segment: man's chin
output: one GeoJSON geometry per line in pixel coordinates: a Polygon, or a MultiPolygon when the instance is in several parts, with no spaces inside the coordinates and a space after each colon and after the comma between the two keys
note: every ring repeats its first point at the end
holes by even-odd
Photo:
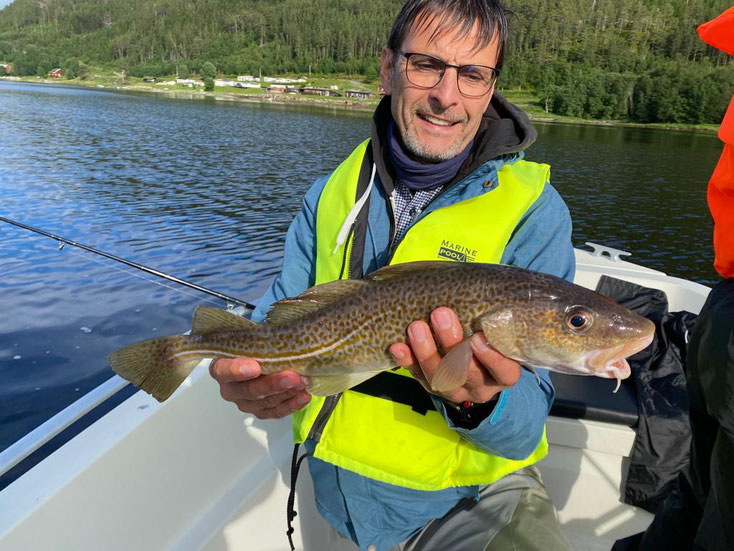
{"type": "Polygon", "coordinates": [[[404,142],[407,150],[417,159],[424,162],[437,163],[452,159],[461,153],[463,149],[460,141],[446,144],[434,143],[429,143],[414,136],[406,136],[404,142]]]}

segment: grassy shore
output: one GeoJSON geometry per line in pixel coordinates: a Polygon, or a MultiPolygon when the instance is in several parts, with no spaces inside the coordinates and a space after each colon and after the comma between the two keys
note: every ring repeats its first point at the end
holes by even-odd
{"type": "MultiPolygon", "coordinates": [[[[374,98],[367,99],[339,97],[309,96],[267,92],[264,82],[261,89],[252,89],[216,86],[213,92],[205,92],[202,87],[191,87],[179,84],[146,83],[140,78],[128,77],[122,78],[118,75],[100,72],[91,75],[86,79],[75,79],[28,77],[0,77],[0,81],[6,80],[63,85],[72,85],[104,89],[112,89],[167,94],[180,97],[210,97],[215,99],[285,103],[301,103],[359,111],[372,112],[379,101],[378,80],[371,81],[333,76],[323,76],[307,79],[305,86],[316,88],[329,88],[336,85],[338,93],[342,93],[346,90],[357,90],[373,92],[374,98]]],[[[717,133],[718,125],[710,124],[638,123],[622,120],[596,120],[562,116],[545,112],[542,106],[541,97],[531,90],[498,89],[507,99],[525,111],[532,120],[539,122],[653,128],[677,131],[709,133],[717,133]]],[[[164,81],[175,80],[175,76],[158,79],[164,81]]],[[[298,78],[295,74],[282,78],[298,78]]]]}

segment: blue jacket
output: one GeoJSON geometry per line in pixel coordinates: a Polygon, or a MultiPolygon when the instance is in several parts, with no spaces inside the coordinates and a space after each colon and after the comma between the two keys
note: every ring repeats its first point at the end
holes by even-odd
{"type": "MultiPolygon", "coordinates": [[[[432,492],[408,489],[369,479],[310,457],[309,468],[314,482],[316,505],[323,517],[342,534],[351,538],[364,549],[373,544],[379,550],[387,549],[406,539],[432,519],[443,517],[462,497],[478,498],[478,487],[458,487],[432,492]]],[[[524,370],[516,386],[502,392],[492,413],[477,427],[471,430],[456,427],[447,416],[443,402],[435,397],[436,407],[444,416],[448,425],[469,441],[493,454],[512,459],[526,458],[538,445],[555,393],[546,371],[540,369],[540,382],[530,371],[524,370]]],[[[548,182],[541,194],[522,219],[504,251],[501,262],[555,275],[571,281],[574,277],[575,263],[571,239],[572,226],[568,209],[554,188],[548,182]]],[[[328,176],[315,182],[305,196],[301,210],[287,231],[282,270],[260,301],[252,317],[253,321],[263,321],[272,302],[298,294],[315,283],[315,221],[319,198],[328,176]]],[[[371,197],[362,271],[367,274],[387,264],[391,223],[388,196],[392,189],[391,182],[385,182],[384,171],[379,171],[371,197]]],[[[523,157],[522,151],[508,151],[494,156],[453,184],[424,210],[413,223],[434,210],[485,193],[497,184],[497,171],[505,164],[523,157]]],[[[514,126],[530,123],[519,110],[511,111],[504,99],[495,95],[490,108],[512,117],[514,126]]],[[[314,442],[306,441],[306,449],[313,452],[314,442]]],[[[373,127],[373,142],[380,138],[373,127]]]]}

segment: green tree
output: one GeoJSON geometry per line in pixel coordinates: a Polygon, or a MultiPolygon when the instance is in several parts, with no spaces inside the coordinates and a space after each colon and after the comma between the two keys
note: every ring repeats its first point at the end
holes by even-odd
{"type": "Polygon", "coordinates": [[[200,71],[203,79],[206,83],[206,80],[213,80],[216,75],[216,67],[210,62],[205,62],[202,66],[200,71]]]}
{"type": "Polygon", "coordinates": [[[74,79],[79,77],[81,72],[81,66],[78,60],[71,58],[73,59],[68,59],[61,65],[62,73],[66,79],[74,79]]]}
{"type": "Polygon", "coordinates": [[[365,81],[371,81],[377,79],[379,75],[378,70],[377,64],[373,63],[369,63],[366,67],[364,71],[365,81]]]}
{"type": "Polygon", "coordinates": [[[36,68],[36,75],[40,77],[44,77],[48,75],[52,68],[53,68],[50,62],[47,58],[42,58],[36,68]]]}
{"type": "MultiPolygon", "coordinates": [[[[162,76],[177,73],[188,78],[192,72],[213,80],[218,68],[228,75],[301,73],[362,75],[367,81],[375,79],[381,50],[403,0],[307,0],[209,0],[205,2],[128,0],[43,0],[16,0],[4,8],[0,17],[0,60],[12,62],[14,74],[31,75],[46,67],[42,53],[53,68],[67,65],[61,60],[83,60],[86,64],[128,69],[130,76],[162,76]],[[203,71],[207,62],[215,71],[203,71]]],[[[731,96],[734,64],[729,56],[705,45],[695,34],[696,26],[729,8],[730,0],[504,0],[511,12],[510,39],[499,86],[539,90],[542,104],[554,113],[652,122],[680,120],[719,122],[731,96]]]]}
{"type": "Polygon", "coordinates": [[[213,91],[214,89],[214,80],[210,78],[204,78],[204,90],[207,91],[213,91]]]}

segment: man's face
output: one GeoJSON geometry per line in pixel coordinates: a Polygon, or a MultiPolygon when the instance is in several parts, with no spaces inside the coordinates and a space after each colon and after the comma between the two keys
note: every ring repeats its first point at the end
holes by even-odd
{"type": "MultiPolygon", "coordinates": [[[[484,96],[477,98],[463,96],[458,89],[456,68],[448,68],[440,82],[432,89],[423,89],[410,84],[405,75],[406,58],[385,47],[381,61],[381,81],[386,93],[390,95],[392,115],[406,148],[419,160],[437,162],[452,158],[462,152],[477,133],[482,117],[492,97],[494,87],[484,96]]],[[[402,52],[427,54],[456,66],[475,65],[496,66],[498,51],[498,41],[495,37],[488,46],[477,50],[477,38],[474,31],[461,38],[459,32],[454,30],[444,31],[431,41],[431,37],[438,27],[437,18],[433,18],[419,26],[414,25],[407,34],[401,47],[402,52]]]]}

